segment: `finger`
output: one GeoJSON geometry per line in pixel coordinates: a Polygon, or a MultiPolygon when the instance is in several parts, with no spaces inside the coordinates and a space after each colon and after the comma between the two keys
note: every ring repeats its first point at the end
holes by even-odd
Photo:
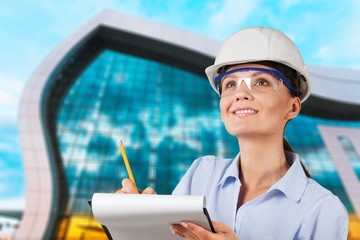
{"type": "Polygon", "coordinates": [[[148,187],[140,193],[145,194],[156,194],[155,190],[153,188],[149,187],[148,187]]]}
{"type": "Polygon", "coordinates": [[[233,233],[233,229],[229,228],[227,225],[222,222],[212,222],[212,224],[216,233],[223,233],[227,234],[229,233],[233,233]]]}
{"type": "Polygon", "coordinates": [[[120,194],[126,194],[126,192],[122,189],[117,190],[115,193],[120,194]]]}
{"type": "Polygon", "coordinates": [[[228,226],[221,222],[212,222],[215,232],[218,233],[227,232],[229,228],[228,227],[228,226]]]}
{"type": "Polygon", "coordinates": [[[172,224],[170,227],[170,230],[173,235],[176,236],[183,238],[185,237],[182,232],[184,231],[180,229],[183,228],[181,229],[185,229],[180,225],[176,224],[172,224]]]}
{"type": "Polygon", "coordinates": [[[190,240],[194,239],[198,239],[198,237],[193,233],[186,228],[179,224],[172,224],[170,228],[172,232],[173,235],[180,237],[184,239],[190,240]]]}
{"type": "Polygon", "coordinates": [[[139,193],[139,192],[136,186],[130,179],[126,178],[122,180],[122,188],[121,190],[125,193],[129,193],[127,194],[133,193],[131,194],[139,193]]]}
{"type": "Polygon", "coordinates": [[[212,222],[214,229],[216,233],[216,234],[212,234],[212,236],[216,236],[215,235],[218,237],[215,239],[224,239],[229,240],[233,239],[234,240],[238,240],[238,237],[233,230],[233,229],[228,227],[228,226],[221,222],[212,222]]]}
{"type": "Polygon", "coordinates": [[[191,239],[211,239],[213,233],[209,231],[198,225],[191,222],[182,222],[181,225],[182,226],[189,231],[194,235],[191,239]]]}

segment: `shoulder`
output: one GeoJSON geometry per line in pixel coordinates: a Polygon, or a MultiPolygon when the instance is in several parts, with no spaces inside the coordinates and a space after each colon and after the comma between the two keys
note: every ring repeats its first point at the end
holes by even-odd
{"type": "Polygon", "coordinates": [[[322,186],[313,179],[309,179],[308,186],[303,198],[302,201],[307,201],[309,211],[307,215],[308,218],[316,219],[320,222],[322,221],[326,222],[330,225],[330,223],[337,223],[341,222],[344,223],[348,221],[348,213],[345,207],[338,197],[330,191],[322,186]]]}
{"type": "Polygon", "coordinates": [[[334,205],[339,207],[340,208],[344,208],[343,204],[342,203],[339,198],[330,191],[321,185],[316,181],[313,179],[309,179],[308,181],[308,185],[306,189],[306,191],[304,195],[304,200],[310,200],[310,201],[313,206],[322,205],[334,205]]]}
{"type": "Polygon", "coordinates": [[[305,214],[305,218],[303,221],[301,233],[305,236],[315,236],[315,239],[346,239],[348,228],[348,214],[345,207],[337,196],[327,189],[322,186],[313,179],[309,179],[308,185],[303,197],[301,200],[307,205],[307,210],[305,214]]]}
{"type": "Polygon", "coordinates": [[[217,176],[220,177],[224,174],[226,170],[231,164],[233,160],[234,159],[227,159],[211,155],[207,155],[196,159],[192,164],[189,169],[188,172],[193,174],[194,175],[201,175],[204,177],[208,176],[212,176],[213,178],[217,176]]]}
{"type": "Polygon", "coordinates": [[[206,189],[210,189],[217,185],[226,172],[234,159],[229,159],[219,158],[211,155],[207,155],[199,158],[194,161],[185,174],[175,189],[173,194],[203,194],[206,189]]]}

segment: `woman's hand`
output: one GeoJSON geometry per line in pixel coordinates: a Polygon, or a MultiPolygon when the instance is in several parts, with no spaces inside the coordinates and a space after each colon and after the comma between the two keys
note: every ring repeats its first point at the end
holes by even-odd
{"type": "Polygon", "coordinates": [[[156,194],[156,192],[151,187],[147,187],[146,189],[142,191],[137,188],[136,186],[130,179],[126,178],[122,180],[122,188],[116,191],[116,193],[125,194],[156,194]]]}
{"type": "Polygon", "coordinates": [[[189,240],[238,240],[238,238],[234,231],[223,223],[219,222],[212,222],[216,233],[213,233],[193,223],[189,222],[183,222],[180,224],[175,224],[171,225],[171,230],[173,235],[189,240]]]}

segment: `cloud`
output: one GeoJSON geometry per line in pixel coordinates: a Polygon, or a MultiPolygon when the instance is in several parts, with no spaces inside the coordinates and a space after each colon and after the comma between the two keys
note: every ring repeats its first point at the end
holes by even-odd
{"type": "Polygon", "coordinates": [[[209,21],[209,25],[210,31],[215,36],[226,36],[243,24],[254,12],[257,8],[261,1],[262,0],[242,1],[240,5],[238,0],[226,0],[219,3],[221,4],[215,12],[211,17],[209,21]]]}
{"type": "Polygon", "coordinates": [[[47,29],[47,33],[59,36],[61,41],[63,37],[69,35],[73,31],[77,29],[80,25],[84,23],[93,17],[103,9],[118,9],[118,10],[128,14],[141,14],[141,0],[124,0],[120,1],[114,0],[90,1],[86,0],[70,1],[65,1],[61,3],[61,7],[60,5],[50,1],[44,0],[38,0],[31,4],[36,8],[40,10],[43,14],[41,18],[44,19],[47,15],[50,20],[49,24],[49,28],[47,29]]]}
{"type": "Polygon", "coordinates": [[[0,169],[2,170],[2,174],[0,176],[0,207],[2,207],[1,201],[11,198],[20,196],[24,194],[25,189],[24,180],[24,176],[22,166],[19,162],[14,159],[17,155],[8,155],[2,152],[0,155],[0,169]]]}
{"type": "Polygon", "coordinates": [[[280,5],[284,11],[285,10],[286,10],[292,7],[297,5],[297,4],[301,3],[302,0],[282,0],[280,1],[280,5]]]}
{"type": "Polygon", "coordinates": [[[55,47],[83,24],[93,17],[102,10],[106,8],[113,9],[117,9],[126,13],[135,13],[142,14],[138,9],[142,7],[138,0],[123,0],[120,2],[116,0],[90,1],[85,0],[73,1],[65,1],[60,4],[44,0],[38,0],[33,2],[26,1],[14,2],[7,4],[0,3],[0,16],[5,21],[0,21],[0,37],[3,43],[0,47],[0,70],[1,74],[13,78],[21,79],[24,82],[28,80],[31,74],[45,57],[55,47]],[[20,9],[26,9],[26,11],[19,13],[20,9]]]}
{"type": "Polygon", "coordinates": [[[360,1],[349,1],[346,7],[338,8],[332,16],[333,17],[328,19],[327,26],[321,25],[327,30],[319,33],[318,32],[319,40],[321,35],[322,37],[317,50],[313,52],[312,57],[316,60],[324,64],[343,67],[357,68],[360,69],[360,34],[359,30],[360,20],[360,1]]]}
{"type": "Polygon", "coordinates": [[[1,183],[0,184],[0,193],[3,192],[7,191],[9,188],[8,184],[4,184],[3,182],[1,183]]]}
{"type": "Polygon", "coordinates": [[[8,78],[9,77],[0,76],[0,110],[1,108],[0,115],[0,127],[9,126],[15,126],[17,121],[17,113],[18,105],[21,93],[24,86],[23,82],[16,79],[8,78]]]}
{"type": "Polygon", "coordinates": [[[0,152],[13,152],[15,150],[12,144],[3,142],[0,142],[0,152]]]}
{"type": "Polygon", "coordinates": [[[360,69],[360,58],[359,60],[360,52],[360,35],[358,31],[354,25],[346,29],[340,30],[336,36],[332,36],[328,42],[322,46],[313,54],[314,58],[326,64],[333,65],[337,65],[343,67],[356,68],[360,69]]]}

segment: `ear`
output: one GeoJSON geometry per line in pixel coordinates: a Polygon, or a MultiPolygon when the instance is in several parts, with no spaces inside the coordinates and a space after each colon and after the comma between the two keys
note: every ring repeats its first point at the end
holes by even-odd
{"type": "Polygon", "coordinates": [[[292,98],[291,104],[289,109],[286,115],[286,119],[288,119],[290,120],[294,118],[300,113],[301,107],[301,100],[297,97],[293,97],[295,98],[292,98]]]}

